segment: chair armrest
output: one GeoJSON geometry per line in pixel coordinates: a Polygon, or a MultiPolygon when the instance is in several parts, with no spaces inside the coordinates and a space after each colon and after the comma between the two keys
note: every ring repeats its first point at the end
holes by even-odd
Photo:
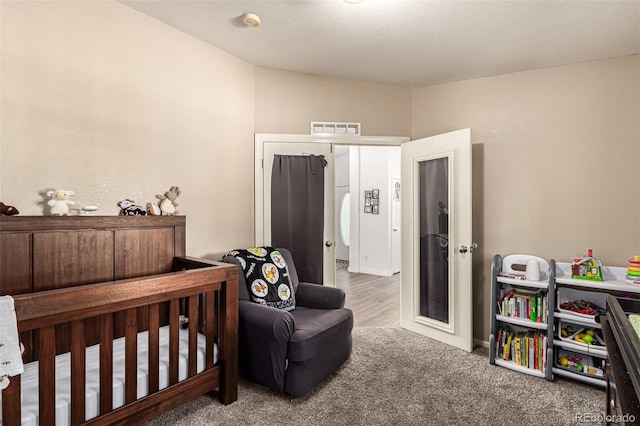
{"type": "Polygon", "coordinates": [[[287,351],[289,339],[295,330],[295,322],[293,316],[288,312],[249,301],[239,300],[239,328],[241,368],[245,370],[258,382],[284,393],[287,351]]]}
{"type": "Polygon", "coordinates": [[[244,322],[255,330],[256,334],[280,341],[287,342],[295,330],[295,322],[293,317],[289,312],[259,304],[254,302],[241,300],[239,303],[239,314],[244,322]]]}
{"type": "Polygon", "coordinates": [[[344,307],[345,299],[345,292],[341,289],[314,284],[300,282],[297,291],[295,295],[296,299],[296,305],[308,308],[317,309],[338,309],[344,307]]]}

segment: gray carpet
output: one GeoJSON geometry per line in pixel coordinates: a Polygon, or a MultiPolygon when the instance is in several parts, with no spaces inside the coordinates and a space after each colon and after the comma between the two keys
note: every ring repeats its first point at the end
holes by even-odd
{"type": "Polygon", "coordinates": [[[552,425],[575,424],[576,415],[589,414],[604,414],[605,392],[601,389],[558,378],[551,382],[488,364],[488,349],[481,348],[470,354],[399,328],[358,328],[353,331],[353,355],[341,369],[304,398],[294,399],[276,393],[242,378],[239,384],[238,401],[228,406],[223,406],[212,396],[200,397],[152,421],[148,425],[338,425],[529,425],[552,425]]]}

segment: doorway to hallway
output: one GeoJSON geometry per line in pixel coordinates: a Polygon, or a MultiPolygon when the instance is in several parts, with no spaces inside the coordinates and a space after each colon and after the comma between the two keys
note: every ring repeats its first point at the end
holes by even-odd
{"type": "Polygon", "coordinates": [[[346,291],[346,306],[353,310],[356,327],[400,326],[400,156],[398,147],[366,147],[347,145],[335,146],[334,159],[335,186],[334,221],[335,226],[336,286],[346,291]]]}
{"type": "Polygon", "coordinates": [[[345,269],[336,269],[336,287],[344,290],[346,295],[345,307],[354,310],[354,327],[400,327],[400,273],[387,277],[358,273],[350,273],[345,269]]]}
{"type": "Polygon", "coordinates": [[[335,259],[342,261],[338,266],[348,263],[348,271],[373,275],[390,276],[400,271],[400,230],[400,146],[361,146],[344,144],[335,146],[334,161],[334,189],[335,259]]]}

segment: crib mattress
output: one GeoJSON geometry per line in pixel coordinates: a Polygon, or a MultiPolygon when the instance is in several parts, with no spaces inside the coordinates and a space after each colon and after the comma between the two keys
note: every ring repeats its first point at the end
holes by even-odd
{"type": "MultiPolygon", "coordinates": [[[[65,425],[70,424],[70,399],[71,391],[70,368],[70,352],[56,356],[56,378],[55,417],[56,425],[65,425]]],[[[38,425],[38,362],[33,362],[25,365],[24,372],[21,376],[22,425],[38,425]]],[[[99,344],[86,348],[86,420],[99,416],[99,344]]],[[[119,408],[124,405],[124,389],[125,363],[124,338],[114,339],[113,348],[113,409],[119,408]]],[[[137,392],[138,400],[148,394],[148,331],[138,333],[137,346],[138,351],[137,392]]],[[[159,388],[164,390],[168,385],[169,337],[169,326],[159,328],[159,362],[160,366],[159,375],[159,388]]],[[[179,382],[187,378],[188,346],[188,330],[181,328],[179,340],[179,382]]],[[[197,373],[203,372],[205,366],[206,346],[205,336],[198,334],[197,351],[197,373]]],[[[216,344],[214,350],[214,363],[218,362],[218,352],[216,344]]],[[[2,405],[0,396],[0,425],[2,422],[1,409],[2,405]]]]}

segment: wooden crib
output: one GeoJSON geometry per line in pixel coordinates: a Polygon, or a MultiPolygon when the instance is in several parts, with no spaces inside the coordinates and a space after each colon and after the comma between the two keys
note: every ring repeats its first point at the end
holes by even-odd
{"type": "MultiPolygon", "coordinates": [[[[102,424],[139,423],[178,406],[195,397],[217,389],[220,402],[227,405],[237,399],[237,335],[238,323],[237,268],[226,264],[184,257],[184,218],[118,218],[11,218],[0,219],[0,244],[5,243],[0,259],[0,294],[11,294],[5,289],[24,285],[7,250],[17,253],[29,253],[30,277],[32,287],[39,277],[38,265],[56,263],[73,276],[78,276],[77,270],[82,269],[83,282],[90,281],[91,262],[102,262],[101,255],[113,260],[113,271],[124,270],[117,262],[135,263],[158,273],[140,277],[110,280],[93,284],[54,285],[54,289],[13,295],[21,340],[26,344],[25,360],[38,360],[39,424],[55,424],[55,374],[56,354],[70,352],[71,385],[69,418],[71,424],[102,424]],[[99,343],[99,359],[99,417],[86,420],[85,394],[86,348],[99,343]],[[114,338],[124,340],[124,406],[113,409],[113,354],[114,338]],[[144,333],[148,347],[146,396],[139,398],[138,344],[139,333],[144,333]],[[159,333],[162,327],[168,327],[168,365],[164,365],[169,383],[163,389],[160,383],[159,333]],[[179,380],[179,333],[188,334],[186,354],[186,378],[179,380]],[[48,256],[56,257],[55,261],[38,262],[36,253],[48,253],[35,245],[40,242],[61,240],[71,244],[51,246],[48,256]],[[188,331],[181,331],[180,314],[188,317],[188,331]],[[20,247],[15,241],[28,241],[28,247],[20,247]],[[78,244],[93,249],[77,251],[78,244]],[[204,363],[199,367],[198,350],[204,363]],[[69,263],[59,258],[70,258],[75,259],[69,263]],[[136,250],[120,251],[133,246],[136,250]],[[218,361],[214,364],[215,349],[218,361]]],[[[2,394],[2,425],[21,425],[21,376],[15,376],[2,394]]],[[[52,271],[51,277],[64,276],[60,271],[52,271]]]]}

